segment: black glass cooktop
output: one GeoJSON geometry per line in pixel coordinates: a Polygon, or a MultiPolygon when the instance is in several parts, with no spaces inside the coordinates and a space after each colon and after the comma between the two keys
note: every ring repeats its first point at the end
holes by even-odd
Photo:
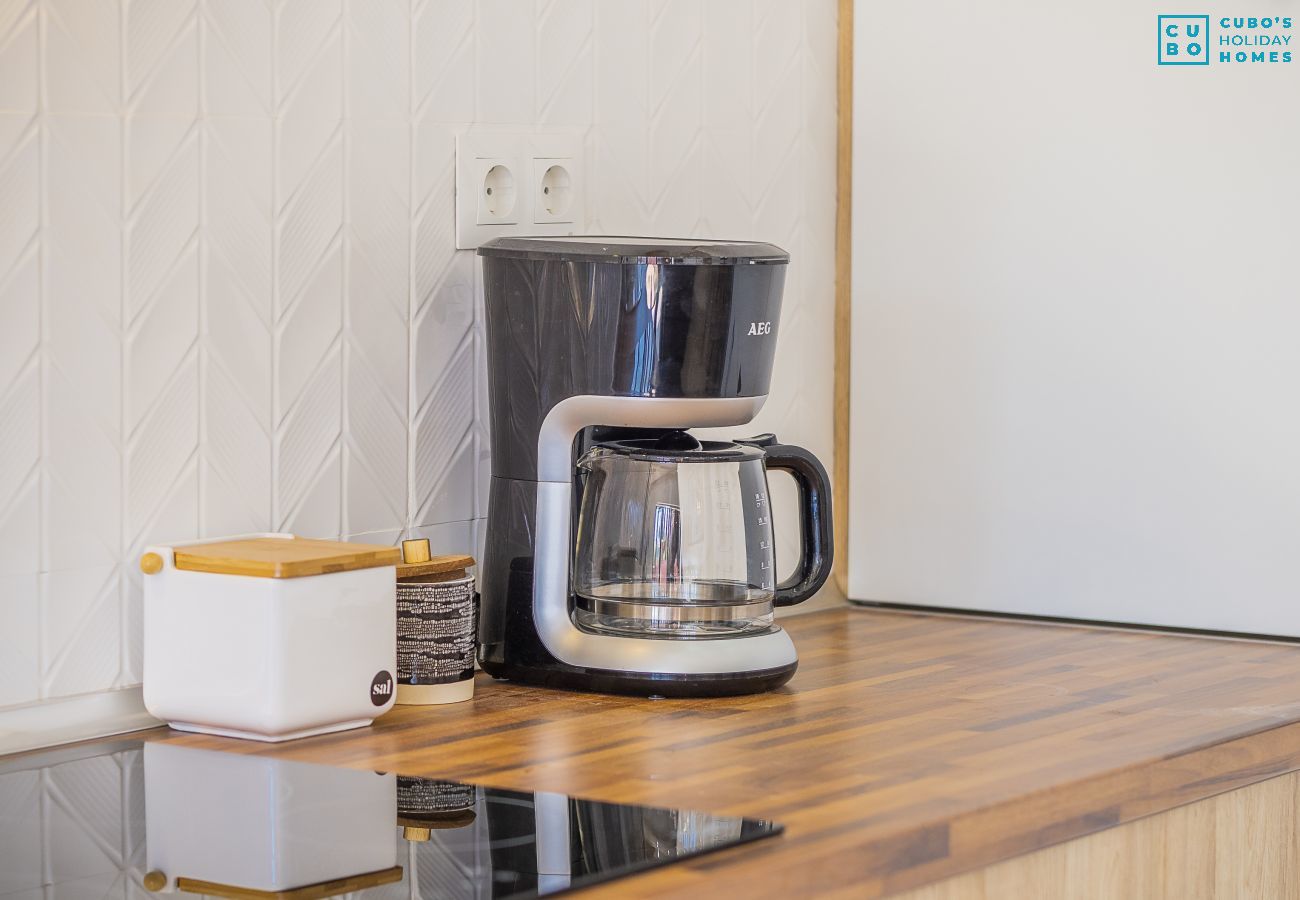
{"type": "Polygon", "coordinates": [[[781,832],[778,823],[685,810],[605,803],[548,792],[532,793],[137,741],[119,741],[0,761],[0,900],[40,900],[53,894],[137,900],[174,892],[249,900],[310,900],[347,894],[370,900],[530,897],[560,893],[781,832]]]}

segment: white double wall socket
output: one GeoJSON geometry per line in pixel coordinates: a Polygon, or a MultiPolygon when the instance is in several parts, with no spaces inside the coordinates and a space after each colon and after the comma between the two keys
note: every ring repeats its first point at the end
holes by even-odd
{"type": "Polygon", "coordinates": [[[456,169],[456,248],[472,250],[491,238],[507,235],[551,236],[577,234],[585,230],[585,169],[583,157],[583,135],[577,131],[552,131],[522,132],[477,128],[457,136],[456,169]]]}

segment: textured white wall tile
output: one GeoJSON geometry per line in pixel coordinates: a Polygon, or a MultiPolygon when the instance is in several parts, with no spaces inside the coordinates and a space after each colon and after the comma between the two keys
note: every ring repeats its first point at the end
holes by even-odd
{"type": "Polygon", "coordinates": [[[587,194],[589,221],[596,233],[625,234],[646,233],[657,228],[651,217],[651,199],[656,192],[651,188],[650,125],[653,109],[649,79],[650,61],[648,34],[651,24],[650,6],[645,0],[603,0],[597,5],[594,32],[595,108],[586,157],[591,187],[587,194]]]}
{"type": "Polygon", "coordinates": [[[271,6],[262,0],[205,0],[202,6],[203,53],[201,63],[201,82],[205,111],[213,115],[267,116],[273,107],[273,52],[274,14],[271,6]]]}
{"type": "Polygon", "coordinates": [[[10,2],[0,12],[0,110],[36,110],[39,99],[39,30],[37,6],[35,2],[10,2]]]}
{"type": "Polygon", "coordinates": [[[285,37],[286,14],[307,15],[306,11],[290,6],[282,12],[279,38],[290,45],[282,51],[281,78],[296,85],[284,102],[288,114],[277,125],[275,298],[274,397],[273,515],[275,528],[335,536],[342,531],[342,388],[344,143],[338,58],[341,42],[336,21],[313,46],[313,55],[304,50],[311,32],[285,37]],[[317,116],[333,104],[334,118],[317,116]],[[312,110],[312,116],[296,115],[303,107],[312,110]],[[333,67],[333,79],[322,74],[333,67]]]}
{"type": "Polygon", "coordinates": [[[342,0],[288,0],[278,6],[275,23],[275,100],[281,114],[336,118],[342,112],[342,54],[343,44],[342,0]]]}
{"type": "Polygon", "coordinates": [[[126,105],[132,112],[153,115],[193,115],[198,109],[199,68],[197,3],[193,0],[133,0],[125,6],[125,57],[123,61],[123,77],[126,105]]]}
{"type": "Polygon", "coordinates": [[[57,697],[103,690],[115,686],[121,666],[123,617],[117,566],[90,566],[40,575],[40,626],[41,630],[42,698],[57,697]]]}
{"type": "Polygon", "coordinates": [[[344,541],[384,545],[395,545],[407,537],[404,530],[395,528],[375,531],[340,534],[340,539],[344,541]]]}
{"type": "Polygon", "coordinates": [[[474,121],[475,100],[476,44],[473,33],[475,5],[464,0],[416,0],[413,11],[412,70],[412,110],[417,121],[452,123],[465,123],[474,121]]]}
{"type": "Polygon", "coordinates": [[[409,0],[345,0],[345,26],[348,116],[353,119],[406,119],[410,103],[411,51],[410,43],[411,27],[409,0]]]}
{"type": "Polygon", "coordinates": [[[596,124],[643,127],[650,115],[649,50],[646,36],[650,27],[650,9],[646,0],[601,0],[595,11],[595,99],[594,120],[596,124]]]}
{"type": "MultiPolygon", "coordinates": [[[[558,125],[585,130],[588,219],[594,231],[759,238],[792,251],[773,393],[752,431],[770,429],[831,459],[830,358],[806,352],[831,346],[834,247],[834,0],[289,0],[14,0],[0,6],[0,346],[0,599],[29,598],[0,609],[0,705],[137,683],[140,677],[140,576],[133,562],[144,542],[279,528],[386,543],[428,535],[436,551],[481,550],[489,474],[481,289],[475,255],[454,249],[454,135],[471,124],[558,125]]],[[[119,892],[124,882],[86,872],[59,890],[119,892]]],[[[774,490],[778,517],[793,504],[783,479],[774,490]]],[[[793,559],[793,532],[781,528],[781,560],[793,559]]]]}
{"type": "Polygon", "coordinates": [[[703,230],[710,235],[724,238],[752,234],[754,209],[752,120],[754,101],[752,86],[753,52],[753,5],[747,0],[720,0],[703,5],[703,39],[707,50],[703,57],[703,126],[701,212],[703,230]]]}
{"type": "Polygon", "coordinates": [[[430,123],[417,127],[414,160],[415,220],[412,232],[410,436],[408,463],[410,467],[409,515],[412,526],[469,520],[476,515],[475,479],[476,475],[475,382],[473,328],[475,316],[474,255],[455,250],[451,206],[454,200],[454,139],[448,128],[430,123]]]}
{"type": "Polygon", "coordinates": [[[44,567],[48,570],[117,562],[122,548],[121,468],[122,274],[122,240],[121,127],[116,117],[50,116],[45,119],[47,169],[44,174],[45,218],[42,234],[44,347],[42,354],[45,508],[42,518],[44,567]]]}
{"type": "MultiPolygon", "coordinates": [[[[474,318],[474,258],[469,254],[457,254],[415,312],[415,393],[418,407],[425,407],[441,382],[454,375],[452,361],[469,353],[471,328],[474,318]]],[[[421,416],[421,408],[412,411],[417,419],[421,416]]],[[[472,397],[464,401],[472,408],[472,397]]]]}
{"type": "Polygon", "coordinates": [[[310,282],[280,322],[277,348],[274,476],[276,480],[275,527],[314,534],[333,535],[341,532],[341,476],[340,461],[342,369],[341,332],[342,298],[342,264],[340,248],[333,246],[319,263],[310,282]]]}
{"type": "MultiPolygon", "coordinates": [[[[40,696],[39,652],[40,648],[38,575],[0,575],[0,632],[4,648],[0,655],[0,707],[36,701],[40,696]]],[[[4,850],[0,848],[0,873],[5,870],[4,850]]],[[[0,894],[4,893],[5,876],[0,874],[0,894]]],[[[0,809],[5,809],[4,800],[0,798],[0,809]]]]}
{"type": "Polygon", "coordinates": [[[404,122],[385,120],[351,125],[348,132],[346,265],[345,420],[344,474],[346,485],[344,531],[353,533],[383,529],[405,521],[407,501],[408,297],[409,292],[410,192],[409,128],[404,122]]]}
{"type": "Polygon", "coordinates": [[[415,405],[412,418],[412,522],[420,525],[473,519],[476,507],[475,479],[477,475],[474,417],[475,407],[473,317],[473,256],[458,254],[446,274],[417,311],[415,321],[415,405]]]}
{"type": "Polygon", "coordinates": [[[491,453],[488,417],[488,388],[485,328],[481,303],[475,303],[476,321],[474,327],[475,403],[475,452],[477,460],[476,491],[474,514],[477,521],[485,521],[488,513],[491,478],[491,453]]]}
{"type": "Polygon", "coordinates": [[[473,34],[476,45],[476,121],[482,123],[524,123],[533,121],[536,107],[535,6],[522,0],[480,0],[476,5],[476,18],[473,34]]]}
{"type": "Polygon", "coordinates": [[[587,195],[589,221],[595,233],[622,235],[647,234],[658,230],[652,221],[650,197],[654,193],[650,186],[649,140],[645,125],[598,125],[590,132],[586,157],[591,187],[587,195]]]}
{"type": "MultiPolygon", "coordinates": [[[[146,544],[178,534],[199,533],[199,391],[201,138],[197,122],[191,117],[134,114],[127,119],[126,156],[129,161],[124,207],[123,400],[123,557],[136,560],[146,544]]],[[[142,670],[141,577],[136,566],[124,565],[121,576],[123,654],[117,684],[138,683],[142,670]]],[[[142,69],[154,72],[153,57],[167,58],[177,47],[167,36],[179,29],[184,37],[180,44],[192,43],[196,30],[191,16],[175,19],[146,7],[132,10],[137,31],[128,30],[128,38],[144,44],[142,69]]],[[[197,82],[164,72],[158,76],[168,82],[167,103],[151,104],[178,111],[197,108],[197,82]]],[[[133,45],[128,43],[127,59],[134,59],[133,45]]]]}
{"type": "Polygon", "coordinates": [[[409,538],[414,539],[426,538],[430,540],[431,552],[435,554],[465,553],[467,549],[474,546],[474,522],[450,522],[439,524],[415,526],[409,530],[409,538]]]}
{"type": "Polygon", "coordinates": [[[649,35],[650,49],[649,105],[650,177],[649,214],[658,231],[673,234],[698,234],[700,229],[703,150],[702,143],[703,111],[702,5],[685,0],[653,4],[649,35]]]}
{"type": "Polygon", "coordinates": [[[42,78],[49,111],[57,113],[116,113],[122,108],[121,7],[117,0],[42,0],[42,11],[45,18],[42,78]]]}
{"type": "Polygon", "coordinates": [[[39,138],[37,121],[31,113],[0,113],[0,200],[6,213],[0,221],[0,277],[8,276],[29,246],[33,246],[39,230],[39,138]]]}
{"type": "Polygon", "coordinates": [[[539,4],[536,32],[537,51],[536,102],[536,121],[548,125],[587,125],[591,123],[594,99],[593,11],[593,0],[543,0],[539,4]]]}
{"type": "MultiPolygon", "coordinates": [[[[753,59],[753,3],[748,0],[713,0],[701,6],[705,50],[703,57],[705,128],[733,131],[749,130],[754,100],[752,89],[753,67],[757,61],[753,59]]],[[[830,17],[834,33],[834,18],[830,17]]],[[[832,107],[834,103],[833,91],[831,95],[832,107]]],[[[831,47],[835,41],[832,33],[831,47]]]]}
{"type": "Polygon", "coordinates": [[[701,160],[700,213],[703,231],[712,236],[726,239],[753,235],[754,201],[751,195],[753,159],[752,141],[749,130],[718,128],[706,125],[702,135],[701,160]]]}
{"type": "Polygon", "coordinates": [[[200,413],[201,419],[200,534],[209,536],[271,529],[272,460],[273,235],[272,220],[272,125],[268,119],[216,118],[204,122],[201,279],[202,320],[200,413]]]}
{"type": "MultiPolygon", "coordinates": [[[[0,518],[0,543],[4,548],[0,553],[0,575],[34,574],[40,567],[40,533],[36,525],[40,520],[41,513],[39,473],[34,470],[9,499],[3,514],[0,518]]],[[[0,645],[8,646],[4,641],[0,640],[0,645]]]]}
{"type": "Polygon", "coordinates": [[[7,211],[0,219],[0,574],[36,573],[39,567],[38,517],[40,444],[39,192],[39,135],[36,121],[28,114],[0,114],[0,209],[7,211]]]}

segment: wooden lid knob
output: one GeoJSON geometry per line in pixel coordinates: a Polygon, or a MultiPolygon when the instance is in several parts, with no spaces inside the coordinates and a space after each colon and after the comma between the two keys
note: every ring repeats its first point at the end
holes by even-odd
{"type": "Polygon", "coordinates": [[[429,539],[414,539],[412,540],[404,540],[401,545],[403,562],[407,564],[428,562],[431,558],[431,551],[429,539]]]}
{"type": "Polygon", "coordinates": [[[164,565],[162,557],[158,553],[149,552],[142,555],[139,563],[141,571],[147,575],[156,574],[162,570],[164,565]]]}
{"type": "Polygon", "coordinates": [[[147,890],[155,892],[162,890],[167,885],[167,877],[163,872],[156,870],[152,870],[144,875],[142,881],[143,885],[147,890]]]}

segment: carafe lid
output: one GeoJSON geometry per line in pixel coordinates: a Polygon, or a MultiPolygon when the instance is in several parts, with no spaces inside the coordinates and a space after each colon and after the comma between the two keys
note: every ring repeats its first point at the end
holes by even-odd
{"type": "Polygon", "coordinates": [[[488,257],[506,257],[542,260],[628,264],[648,264],[716,266],[789,263],[789,253],[774,245],[760,242],[641,237],[595,236],[570,237],[558,236],[543,238],[517,237],[502,237],[491,240],[479,247],[478,255],[488,257]]]}
{"type": "Polygon", "coordinates": [[[604,442],[594,445],[584,459],[605,450],[607,454],[634,460],[667,463],[709,463],[728,462],[763,459],[764,452],[756,447],[727,442],[701,441],[684,431],[670,431],[653,438],[604,442]]]}

